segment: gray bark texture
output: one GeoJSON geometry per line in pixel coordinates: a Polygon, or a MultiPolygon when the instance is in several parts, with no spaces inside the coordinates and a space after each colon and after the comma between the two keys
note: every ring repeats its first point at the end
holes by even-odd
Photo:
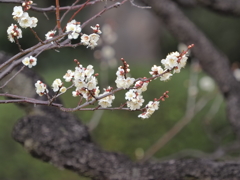
{"type": "MultiPolygon", "coordinates": [[[[236,180],[240,179],[240,162],[222,162],[205,159],[186,159],[163,161],[150,161],[142,163],[134,162],[124,155],[113,152],[106,151],[93,142],[86,126],[76,117],[70,113],[63,112],[56,108],[47,106],[20,105],[26,110],[27,115],[19,120],[14,127],[12,135],[14,139],[25,147],[31,155],[43,161],[49,162],[58,167],[68,169],[77,173],[83,176],[89,177],[95,180],[236,180]]],[[[228,58],[213,46],[213,45],[197,27],[189,20],[185,16],[174,2],[170,0],[140,0],[146,4],[152,6],[152,9],[169,30],[178,40],[187,44],[196,44],[192,51],[194,56],[198,58],[204,70],[215,79],[225,99],[227,106],[228,117],[236,133],[240,138],[240,84],[233,78],[228,62],[228,58]]],[[[13,93],[16,85],[24,81],[24,84],[28,84],[32,85],[41,78],[33,72],[25,69],[24,72],[12,80],[5,91],[13,93]]],[[[31,97],[36,98],[34,86],[17,86],[22,95],[26,94],[31,97]]],[[[0,59],[1,64],[6,60],[6,56],[2,55],[0,59]]]]}

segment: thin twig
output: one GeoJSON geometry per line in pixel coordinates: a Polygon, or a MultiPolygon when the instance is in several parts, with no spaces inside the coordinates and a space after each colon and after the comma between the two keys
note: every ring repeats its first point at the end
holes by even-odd
{"type": "MultiPolygon", "coordinates": [[[[174,137],[188,124],[190,123],[193,118],[197,113],[195,110],[195,113],[186,113],[184,117],[177,122],[172,128],[157,140],[146,152],[144,156],[140,161],[143,162],[147,161],[150,158],[158,151],[163,147],[174,137]]],[[[199,100],[198,103],[202,104],[198,110],[198,113],[204,106],[210,100],[205,100],[204,102],[201,100],[199,100]]],[[[190,110],[191,112],[194,111],[195,107],[192,107],[190,110]]]]}
{"type": "Polygon", "coordinates": [[[24,51],[23,50],[21,47],[21,46],[17,38],[16,37],[14,38],[18,47],[20,52],[24,51]]]}
{"type": "MultiPolygon", "coordinates": [[[[11,63],[15,60],[18,59],[28,53],[32,52],[38,48],[48,44],[59,39],[60,39],[69,34],[70,33],[64,33],[64,34],[54,37],[48,40],[46,40],[42,43],[44,44],[39,43],[35,45],[34,46],[24,50],[24,51],[21,52],[17,54],[11,58],[0,65],[0,70],[4,68],[6,66],[11,63]]],[[[2,77],[2,73],[0,76],[0,80],[2,77]]]]}
{"type": "Polygon", "coordinates": [[[83,23],[82,23],[81,27],[83,28],[84,27],[90,22],[103,14],[104,12],[113,8],[116,8],[123,4],[127,1],[129,0],[123,0],[125,1],[120,2],[122,3],[118,2],[112,5],[105,8],[95,15],[83,23]]]}
{"type": "Polygon", "coordinates": [[[40,42],[43,44],[45,44],[43,42],[39,37],[35,31],[31,28],[30,29],[31,31],[38,40],[40,42]]]}
{"type": "Polygon", "coordinates": [[[60,20],[60,22],[62,22],[64,18],[74,7],[80,0],[76,0],[71,6],[62,16],[60,20]]]}
{"type": "Polygon", "coordinates": [[[84,4],[84,5],[79,8],[72,16],[68,21],[69,22],[83,9],[87,4],[90,0],[87,0],[84,4]]]}
{"type": "Polygon", "coordinates": [[[136,7],[138,8],[145,9],[150,9],[152,7],[148,6],[140,6],[135,4],[134,1],[135,0],[130,0],[131,4],[136,7]]]}
{"type": "Polygon", "coordinates": [[[22,68],[20,69],[9,79],[0,87],[0,89],[4,88],[7,84],[21,72],[26,66],[22,66],[22,68]]]}

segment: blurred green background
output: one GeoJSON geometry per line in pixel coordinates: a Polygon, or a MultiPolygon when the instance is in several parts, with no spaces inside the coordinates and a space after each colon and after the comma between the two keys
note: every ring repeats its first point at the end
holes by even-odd
{"type": "MultiPolygon", "coordinates": [[[[143,95],[146,103],[154,98],[162,95],[166,90],[170,90],[169,97],[165,102],[161,102],[160,109],[150,119],[144,120],[137,118],[139,112],[106,111],[104,112],[98,125],[91,133],[95,142],[101,145],[104,149],[123,153],[137,161],[140,152],[144,152],[178,122],[184,116],[189,89],[188,89],[190,74],[193,72],[198,75],[197,84],[194,91],[196,96],[197,101],[202,98],[206,98],[208,103],[203,108],[182,131],[153,156],[156,158],[162,158],[187,149],[199,150],[205,153],[211,153],[215,151],[218,146],[227,144],[235,139],[230,126],[226,118],[224,103],[221,103],[219,111],[211,119],[207,125],[206,124],[206,115],[212,107],[215,100],[221,98],[216,87],[214,90],[208,92],[203,90],[199,86],[199,79],[207,75],[199,69],[190,68],[190,64],[178,74],[175,74],[170,81],[164,82],[156,80],[149,84],[148,90],[143,95]],[[209,137],[206,132],[206,126],[210,127],[214,135],[222,135],[218,143],[214,143],[209,137]]],[[[0,174],[0,180],[7,180],[85,180],[86,178],[80,177],[76,174],[65,170],[60,170],[47,163],[45,163],[33,158],[25,151],[23,147],[14,141],[11,137],[12,128],[17,119],[25,115],[23,112],[15,106],[10,104],[0,104],[0,159],[1,163],[0,174]]],[[[239,61],[240,51],[236,50],[240,42],[240,27],[239,20],[235,18],[215,14],[202,8],[197,7],[192,9],[183,9],[187,16],[210,37],[217,47],[227,54],[232,62],[239,61]]],[[[72,60],[76,58],[84,65],[93,64],[96,72],[100,73],[99,78],[101,83],[101,74],[105,73],[104,77],[108,77],[109,84],[114,86],[115,75],[116,69],[110,67],[106,72],[99,68],[100,60],[94,60],[93,51],[84,47],[79,47],[75,49],[61,49],[60,52],[51,51],[45,52],[39,56],[40,61],[34,70],[36,70],[45,78],[47,83],[51,84],[54,79],[61,78],[65,74],[67,69],[74,69],[75,64],[72,60]]],[[[149,77],[149,72],[152,66],[149,62],[153,62],[160,66],[160,59],[164,58],[167,53],[177,50],[178,42],[164,29],[159,39],[163,56],[152,59],[126,59],[130,65],[132,77],[149,77]]],[[[13,5],[7,4],[0,7],[1,15],[2,19],[0,31],[0,49],[11,54],[18,52],[16,45],[9,42],[6,37],[6,30],[9,25],[14,22],[11,16],[13,5]]],[[[43,37],[46,32],[53,27],[50,20],[48,22],[42,14],[31,12],[31,15],[39,18],[39,26],[41,30],[36,27],[36,31],[43,37]]],[[[62,96],[64,102],[67,107],[72,107],[76,106],[78,100],[71,97],[71,91],[62,96]]],[[[21,40],[22,46],[26,48],[36,43],[31,41],[26,41],[26,39],[33,40],[34,36],[24,29],[24,35],[25,41],[21,40]]],[[[90,122],[94,112],[77,112],[76,114],[87,124],[90,122]]],[[[121,91],[114,102],[115,107],[123,103],[124,93],[121,91]]],[[[51,1],[39,1],[38,4],[44,6],[49,6],[51,1]]],[[[83,11],[84,16],[79,17],[85,20],[91,15],[87,11],[83,11]]],[[[54,19],[54,13],[49,15],[50,19],[54,19]]],[[[107,18],[104,14],[102,18],[107,18]]],[[[189,153],[189,157],[194,156],[189,153]]]]}

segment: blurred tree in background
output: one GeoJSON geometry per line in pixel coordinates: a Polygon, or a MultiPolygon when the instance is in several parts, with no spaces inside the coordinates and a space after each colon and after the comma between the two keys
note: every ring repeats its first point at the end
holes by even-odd
{"type": "MultiPolygon", "coordinates": [[[[100,154],[96,160],[97,165],[103,156],[103,163],[109,168],[109,172],[102,172],[96,168],[92,170],[78,164],[59,166],[63,169],[69,169],[83,176],[89,176],[94,179],[205,179],[231,179],[239,177],[239,165],[236,161],[233,168],[230,163],[214,164],[216,160],[224,162],[223,160],[238,160],[240,147],[238,127],[240,115],[233,115],[238,113],[240,101],[238,75],[240,53],[237,49],[240,37],[239,33],[240,27],[238,20],[240,12],[239,8],[240,4],[233,0],[224,4],[224,0],[211,1],[197,0],[141,0],[143,7],[150,5],[152,9],[145,9],[134,7],[127,3],[118,8],[107,12],[90,24],[93,25],[99,23],[108,32],[112,33],[111,37],[102,36],[102,43],[96,48],[92,50],[80,46],[75,49],[62,49],[58,52],[53,50],[42,53],[38,58],[43,59],[35,69],[49,84],[55,79],[74,67],[73,59],[78,59],[83,65],[92,64],[98,68],[100,82],[104,85],[109,84],[114,86],[115,74],[117,67],[120,63],[119,58],[124,57],[131,66],[131,75],[135,77],[149,76],[148,72],[153,64],[159,64],[161,59],[168,53],[177,49],[179,45],[195,43],[195,46],[190,55],[190,61],[187,67],[169,81],[164,83],[156,81],[149,85],[149,92],[143,95],[147,101],[167,90],[170,91],[170,98],[160,104],[160,110],[147,120],[140,120],[135,112],[110,111],[100,112],[79,112],[75,113],[90,130],[91,139],[105,150],[96,150],[100,154]],[[127,155],[131,160],[126,160],[120,154],[120,163],[116,163],[116,171],[107,166],[109,160],[104,151],[120,152],[127,155]],[[196,25],[198,32],[187,23],[184,17],[188,17],[191,23],[196,25]],[[227,173],[221,174],[220,168],[225,168],[227,173]],[[170,171],[170,165],[174,165],[175,171],[170,171]],[[158,159],[157,163],[147,160],[158,159]],[[145,172],[144,168],[148,168],[150,172],[145,172]],[[132,168],[137,170],[135,175],[132,168]],[[220,6],[222,2],[225,6],[220,6]],[[138,164],[134,162],[143,162],[138,164]]],[[[22,110],[13,105],[0,104],[1,119],[0,124],[1,129],[0,154],[1,163],[3,167],[0,171],[0,179],[7,180],[72,179],[87,179],[65,170],[60,171],[48,163],[44,163],[32,157],[18,144],[12,139],[11,134],[12,129],[17,120],[26,115],[22,110]]],[[[7,41],[6,30],[13,20],[11,15],[13,4],[3,4],[0,8],[2,20],[0,31],[0,44],[1,50],[10,54],[18,53],[17,45],[7,41]]],[[[47,13],[49,21],[43,13],[30,12],[39,19],[39,36],[43,37],[49,29],[54,28],[55,12],[47,13]]],[[[105,2],[100,2],[95,5],[87,7],[75,18],[82,22],[104,8],[105,2]]],[[[20,41],[23,47],[29,47],[35,44],[33,34],[24,33],[24,41],[20,41]]],[[[62,98],[64,103],[67,107],[74,107],[78,101],[71,99],[71,93],[65,93],[62,98]]],[[[28,152],[40,159],[51,162],[45,154],[37,154],[38,150],[30,150],[24,145],[28,152]]],[[[34,1],[39,7],[47,7],[56,3],[52,1],[34,1]]],[[[15,140],[24,144],[19,133],[15,130],[13,134],[15,140]]],[[[120,104],[125,95],[121,92],[115,103],[120,104]]],[[[60,1],[61,6],[70,5],[71,1],[60,1]]],[[[75,151],[73,146],[73,150],[69,150],[69,158],[75,151]]],[[[110,154],[110,159],[119,158],[110,154]]],[[[89,31],[90,27],[85,27],[83,31],[89,31]]],[[[53,161],[53,165],[58,166],[58,162],[53,161]]],[[[96,166],[89,164],[90,169],[96,166]]],[[[63,155],[68,158],[68,153],[63,155]]],[[[108,5],[116,2],[108,2],[108,5]]],[[[79,149],[79,154],[83,153],[79,149]]]]}

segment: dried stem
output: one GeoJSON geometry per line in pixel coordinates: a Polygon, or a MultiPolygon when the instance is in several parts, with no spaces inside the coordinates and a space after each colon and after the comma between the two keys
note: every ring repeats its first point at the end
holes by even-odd
{"type": "Polygon", "coordinates": [[[21,46],[17,38],[16,37],[14,38],[16,43],[18,46],[20,52],[24,51],[23,50],[21,47],[21,46]]]}
{"type": "Polygon", "coordinates": [[[31,31],[38,40],[40,42],[43,44],[45,44],[43,42],[39,37],[35,31],[31,28],[30,29],[31,31]]]}

